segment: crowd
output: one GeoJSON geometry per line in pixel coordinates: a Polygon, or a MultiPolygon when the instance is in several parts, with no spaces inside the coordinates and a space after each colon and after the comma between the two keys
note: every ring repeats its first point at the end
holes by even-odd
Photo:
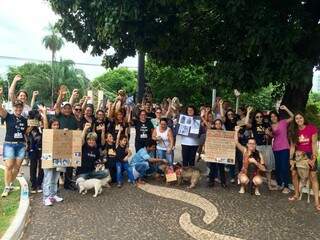
{"type": "MultiPolygon", "coordinates": [[[[184,168],[193,168],[201,158],[206,140],[206,132],[210,129],[221,131],[234,131],[234,139],[236,151],[235,165],[227,165],[220,163],[208,162],[208,188],[218,183],[225,188],[229,184],[240,184],[239,193],[243,194],[247,190],[256,195],[260,195],[259,187],[263,184],[263,175],[267,180],[267,185],[270,191],[280,191],[284,194],[290,194],[289,183],[293,182],[295,192],[288,198],[290,202],[298,200],[300,195],[299,180],[295,159],[296,154],[302,152],[308,157],[309,178],[314,195],[316,209],[320,211],[317,171],[317,149],[318,129],[306,120],[303,113],[293,113],[285,106],[280,106],[279,110],[286,114],[287,118],[280,118],[279,111],[264,112],[248,107],[241,107],[233,110],[230,103],[217,97],[215,107],[203,106],[199,109],[191,105],[185,106],[185,112],[177,97],[165,99],[161,104],[152,103],[152,95],[148,90],[141,104],[134,105],[129,101],[124,91],[120,89],[114,102],[109,101],[105,104],[100,104],[96,110],[87,97],[80,99],[78,90],[74,89],[68,102],[65,88],[60,89],[58,98],[53,108],[55,114],[48,114],[46,107],[35,103],[38,92],[34,90],[31,105],[28,105],[28,95],[26,91],[21,90],[15,94],[15,87],[22,76],[16,75],[9,90],[9,96],[13,105],[13,112],[9,113],[0,103],[0,116],[6,123],[6,134],[3,149],[3,158],[5,162],[5,187],[1,197],[6,197],[13,189],[12,184],[18,174],[22,161],[28,156],[30,164],[31,193],[42,192],[44,205],[48,206],[64,200],[58,194],[59,181],[63,181],[64,188],[68,190],[76,190],[75,179],[81,177],[85,179],[95,178],[100,179],[110,176],[112,182],[121,187],[124,181],[123,172],[127,172],[128,180],[132,185],[143,184],[149,175],[153,173],[163,174],[158,166],[162,164],[173,166],[175,162],[181,160],[184,168]],[[71,167],[63,168],[41,169],[42,131],[47,128],[52,129],[82,130],[82,149],[81,166],[76,169],[71,167]],[[181,136],[182,159],[174,158],[177,136],[179,132],[179,117],[182,113],[188,117],[199,117],[201,124],[198,134],[181,136]],[[135,149],[130,149],[129,143],[131,127],[135,128],[135,149]]],[[[237,91],[236,98],[240,97],[237,91]]]]}

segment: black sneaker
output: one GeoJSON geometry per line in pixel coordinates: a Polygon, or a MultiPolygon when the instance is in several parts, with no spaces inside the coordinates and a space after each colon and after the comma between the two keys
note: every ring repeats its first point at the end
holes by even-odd
{"type": "Polygon", "coordinates": [[[71,185],[66,185],[68,186],[64,186],[65,191],[66,190],[75,191],[78,189],[76,188],[75,187],[71,185]]]}
{"type": "Polygon", "coordinates": [[[208,181],[207,186],[210,187],[214,187],[215,183],[214,180],[210,180],[212,181],[208,181]]]}

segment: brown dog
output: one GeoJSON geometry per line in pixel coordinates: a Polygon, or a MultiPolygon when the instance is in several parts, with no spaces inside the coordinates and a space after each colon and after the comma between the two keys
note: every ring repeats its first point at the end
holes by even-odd
{"type": "Polygon", "coordinates": [[[174,170],[177,176],[177,184],[180,185],[183,181],[190,182],[190,184],[188,187],[188,189],[192,189],[192,188],[196,187],[197,183],[199,182],[201,178],[201,174],[199,170],[191,167],[181,167],[183,166],[179,163],[178,163],[174,165],[174,170]]]}
{"type": "Polygon", "coordinates": [[[300,194],[299,201],[300,199],[301,201],[303,192],[302,191],[303,187],[306,187],[308,190],[308,198],[307,202],[310,203],[310,184],[309,175],[310,167],[308,162],[309,160],[305,152],[301,151],[297,151],[296,150],[295,155],[294,165],[290,166],[292,171],[295,167],[296,168],[299,178],[300,178],[299,183],[299,192],[300,194]]]}

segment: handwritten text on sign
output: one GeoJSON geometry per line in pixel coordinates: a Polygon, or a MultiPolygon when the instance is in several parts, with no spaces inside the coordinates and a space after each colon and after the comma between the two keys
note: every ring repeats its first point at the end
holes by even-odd
{"type": "Polygon", "coordinates": [[[208,162],[214,162],[234,165],[235,163],[235,148],[234,135],[234,131],[211,130],[208,130],[206,135],[205,148],[205,154],[203,157],[204,160],[208,162]]]}

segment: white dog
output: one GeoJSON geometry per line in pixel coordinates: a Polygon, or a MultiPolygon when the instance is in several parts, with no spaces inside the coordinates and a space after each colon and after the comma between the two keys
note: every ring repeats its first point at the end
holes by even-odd
{"type": "Polygon", "coordinates": [[[109,182],[111,182],[111,178],[109,174],[106,178],[100,179],[96,179],[94,178],[86,180],[85,179],[81,177],[77,179],[76,184],[78,185],[79,189],[79,193],[86,194],[88,190],[93,189],[95,190],[95,195],[94,193],[93,197],[97,197],[98,195],[102,193],[102,187],[105,186],[109,188],[110,188],[109,182]]]}

